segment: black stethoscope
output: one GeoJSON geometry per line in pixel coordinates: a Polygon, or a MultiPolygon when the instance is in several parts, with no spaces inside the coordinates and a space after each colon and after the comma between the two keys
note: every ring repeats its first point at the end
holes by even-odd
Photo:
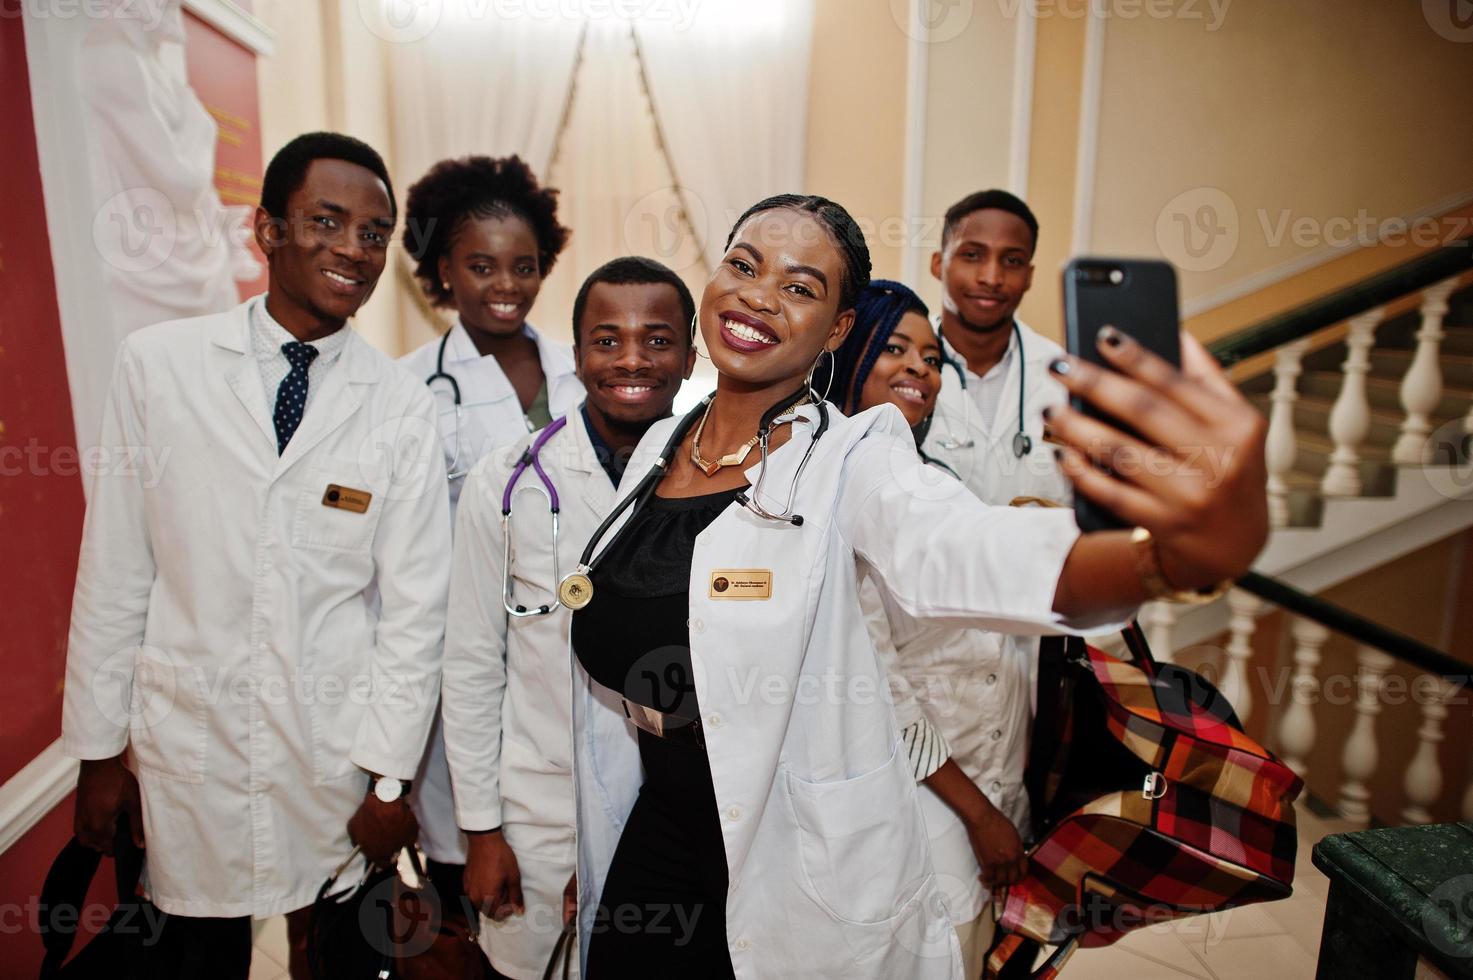
{"type": "MultiPolygon", "coordinates": [[[[708,395],[679,422],[651,468],[634,488],[598,526],[585,548],[574,571],[562,579],[558,588],[558,601],[569,609],[578,610],[588,605],[593,595],[591,572],[616,544],[628,526],[627,521],[595,558],[594,553],[601,539],[627,510],[632,517],[648,500],[667,471],[671,459],[686,435],[699,419],[715,396],[714,392],[708,395]]],[[[803,516],[792,511],[797,485],[818,441],[828,428],[829,420],[826,405],[822,400],[815,400],[820,419],[796,471],[782,513],[771,513],[758,503],[768,467],[768,448],[771,435],[777,423],[812,391],[806,386],[794,394],[781,400],[764,414],[759,424],[760,467],[756,484],[751,495],[741,492],[735,498],[739,504],[762,518],[799,527],[805,522],[803,516]]]]}
{"type": "MultiPolygon", "coordinates": [[[[949,451],[974,448],[975,443],[970,434],[971,401],[967,393],[967,373],[965,364],[954,354],[949,351],[944,337],[938,329],[938,340],[943,364],[952,368],[958,377],[962,391],[963,415],[963,438],[959,440],[948,438],[938,438],[936,446],[949,451]]],[[[1012,440],[1012,449],[1015,456],[1020,459],[1030,454],[1034,443],[1025,430],[1026,362],[1022,333],[1018,323],[1013,320],[1013,332],[1017,342],[1019,373],[1017,428],[1012,440]]]]}
{"type": "Polygon", "coordinates": [[[451,438],[454,449],[453,456],[447,461],[446,470],[447,479],[453,481],[465,476],[469,467],[462,469],[458,467],[461,454],[460,433],[464,418],[464,411],[460,389],[456,378],[444,370],[444,358],[452,329],[443,335],[438,347],[435,372],[428,377],[425,382],[433,391],[436,381],[445,381],[449,383],[452,394],[455,423],[455,427],[451,438]]]}

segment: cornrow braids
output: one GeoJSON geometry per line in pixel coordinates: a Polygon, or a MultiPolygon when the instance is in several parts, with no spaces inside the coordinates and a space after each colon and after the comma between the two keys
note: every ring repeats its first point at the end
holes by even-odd
{"type": "Polygon", "coordinates": [[[845,414],[853,414],[859,410],[862,391],[869,375],[904,316],[912,311],[929,316],[928,308],[916,293],[901,283],[888,280],[873,280],[861,293],[856,303],[854,326],[832,359],[832,376],[828,372],[828,364],[821,364],[813,385],[821,390],[832,382],[829,398],[845,414]]]}
{"type": "Polygon", "coordinates": [[[724,247],[729,249],[737,232],[751,216],[771,210],[785,209],[813,215],[829,232],[839,249],[844,268],[839,291],[839,311],[853,309],[862,290],[869,284],[872,266],[869,250],[862,231],[844,206],[824,197],[815,195],[779,194],[759,201],[740,216],[731,229],[724,247]]]}
{"type": "Polygon", "coordinates": [[[517,155],[503,157],[472,156],[438,162],[408,191],[404,240],[407,252],[416,260],[414,273],[428,299],[437,307],[452,307],[453,298],[440,279],[439,260],[449,251],[456,236],[472,218],[521,218],[530,226],[537,241],[539,274],[545,278],[551,271],[571,232],[557,221],[557,189],[542,187],[529,166],[517,155]]]}

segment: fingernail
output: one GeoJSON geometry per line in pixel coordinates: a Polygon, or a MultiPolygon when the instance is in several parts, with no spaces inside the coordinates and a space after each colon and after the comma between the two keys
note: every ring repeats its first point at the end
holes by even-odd
{"type": "Polygon", "coordinates": [[[1056,463],[1062,464],[1064,459],[1063,452],[1058,449],[1052,450],[1056,463]]]}
{"type": "Polygon", "coordinates": [[[1068,375],[1070,371],[1070,366],[1069,361],[1065,358],[1055,358],[1048,366],[1050,372],[1062,376],[1068,375]]]}
{"type": "Polygon", "coordinates": [[[1051,406],[1046,406],[1042,412],[1042,416],[1045,421],[1049,421],[1052,419],[1054,412],[1054,408],[1051,406]]]}
{"type": "Polygon", "coordinates": [[[1123,341],[1123,336],[1117,329],[1112,326],[1107,325],[1100,329],[1097,336],[1099,340],[1112,349],[1118,349],[1121,345],[1123,341]]]}

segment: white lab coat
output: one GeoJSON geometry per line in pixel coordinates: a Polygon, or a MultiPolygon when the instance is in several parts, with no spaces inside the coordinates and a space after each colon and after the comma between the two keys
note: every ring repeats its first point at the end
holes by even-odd
{"type": "MultiPolygon", "coordinates": [[[[949,365],[942,369],[942,384],[933,418],[923,448],[926,454],[948,466],[985,504],[1006,505],[1016,496],[1036,496],[1068,505],[1072,500],[1072,487],[1057,466],[1052,447],[1043,441],[1043,408],[1068,402],[1067,390],[1048,372],[1047,364],[1064,353],[1062,347],[1018,322],[1023,341],[1024,392],[1023,405],[1024,429],[1032,438],[1031,452],[1020,460],[1013,451],[1013,439],[1018,429],[1020,376],[1016,336],[1010,343],[1013,353],[992,426],[984,427],[975,406],[967,404],[974,394],[964,389],[956,372],[949,365]],[[968,439],[975,444],[969,448],[956,445],[968,439]]],[[[965,367],[956,351],[947,348],[949,354],[965,367]]]]}
{"type": "Polygon", "coordinates": [[[120,467],[97,475],[87,511],[72,614],[63,713],[63,749],[74,757],[98,760],[130,748],[142,791],[149,895],[166,912],[190,916],[270,916],[303,907],[351,848],[345,826],[368,790],[367,770],[408,779],[418,764],[437,700],[450,530],[432,400],[419,381],[353,334],[314,397],[286,452],[278,458],[272,410],[251,345],[248,309],[259,297],[225,313],[143,328],[121,344],[100,444],[168,453],[162,476],[154,482],[120,467]],[[372,494],[364,513],[324,505],[329,483],[372,494]]]}
{"type": "MultiPolygon", "coordinates": [[[[459,423],[449,384],[441,380],[433,386],[447,471],[463,473],[492,451],[520,440],[531,430],[515,390],[494,356],[481,356],[464,325],[457,321],[450,330],[444,358],[444,371],[456,379],[462,396],[459,423]]],[[[441,722],[437,716],[410,798],[420,825],[420,846],[430,859],[449,864],[465,863],[466,843],[456,824],[441,722]]],[[[571,350],[546,338],[528,324],[522,331],[535,341],[548,391],[548,410],[554,420],[577,408],[585,393],[577,376],[571,350]]],[[[437,338],[401,358],[401,362],[422,382],[436,372],[441,339],[437,338]]],[[[452,522],[466,476],[449,481],[452,522]]]]}
{"type": "MultiPolygon", "coordinates": [[[[1078,533],[1069,511],[1012,511],[983,505],[955,480],[922,463],[899,410],[886,404],[847,419],[834,410],[792,497],[802,526],[768,521],[734,503],[697,537],[693,554],[689,627],[695,682],[730,876],[727,909],[728,946],[737,977],[956,978],[962,969],[956,935],[932,868],[916,785],[898,740],[898,725],[859,604],[860,563],[868,565],[909,614],[1011,632],[1065,627],[1051,608],[1057,578],[1078,533]],[[708,599],[714,569],[766,569],[772,572],[772,598],[761,602],[708,599]]],[[[579,670],[574,681],[574,761],[578,811],[580,945],[586,962],[594,915],[617,842],[642,780],[638,752],[618,703],[579,670]]],[[[782,509],[819,413],[806,405],[789,442],[772,454],[761,500],[774,513],[782,509]]],[[[645,434],[620,490],[627,494],[647,470],[675,424],[666,421],[645,434]]],[[[755,482],[760,463],[745,472],[755,482]]]]}
{"type": "MultiPolygon", "coordinates": [[[[501,515],[503,493],[518,459],[535,437],[529,436],[484,458],[467,478],[459,509],[447,623],[442,718],[459,825],[469,831],[500,827],[519,864],[526,913],[498,922],[482,918],[480,939],[497,971],[516,980],[538,980],[561,930],[563,890],[574,869],[574,796],[572,783],[569,634],[572,614],[561,605],[547,616],[512,618],[503,607],[504,536],[501,515]]],[[[543,446],[538,456],[559,497],[561,523],[556,559],[559,576],[572,571],[584,547],[614,503],[615,489],[596,457],[581,412],[572,411],[564,427],[543,446]]],[[[532,608],[553,601],[557,590],[549,508],[536,472],[528,468],[519,479],[511,513],[514,601],[532,608]]]]}

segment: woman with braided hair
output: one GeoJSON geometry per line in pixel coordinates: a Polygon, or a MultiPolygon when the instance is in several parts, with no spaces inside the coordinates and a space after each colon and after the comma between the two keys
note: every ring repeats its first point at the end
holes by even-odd
{"type": "Polygon", "coordinates": [[[1077,489],[1151,534],[1110,531],[1081,535],[1069,510],[1024,510],[984,505],[955,479],[920,461],[906,420],[888,403],[845,418],[812,389],[813,371],[846,339],[870,273],[869,249],[849,212],[821,196],[781,195],[757,203],[738,220],[702,296],[696,320],[717,373],[717,390],[685,417],[654,424],[629,463],[614,510],[559,590],[572,616],[578,865],[576,896],[583,977],[960,978],[962,956],[933,863],[915,780],[860,608],[859,579],[873,573],[909,616],[1010,633],[1116,629],[1164,588],[1205,589],[1244,572],[1268,534],[1262,419],[1188,335],[1179,371],[1113,329],[1102,330],[1098,347],[1119,373],[1062,357],[1051,368],[1064,385],[1140,434],[1131,436],[1060,405],[1050,417],[1077,489]],[[1177,458],[1170,446],[1215,446],[1232,464],[1222,473],[1171,465],[1126,478],[1090,466],[1091,454],[1129,448],[1177,458]]]}
{"type": "MultiPolygon", "coordinates": [[[[1028,827],[1028,800],[1022,777],[1030,719],[1032,647],[1021,647],[999,633],[918,619],[907,613],[872,575],[860,581],[861,604],[876,652],[886,667],[907,760],[917,781],[932,858],[961,947],[965,976],[978,977],[994,933],[990,891],[1016,882],[1027,868],[1021,832],[1028,827]]],[[[876,279],[858,299],[855,326],[834,356],[832,372],[820,372],[814,384],[849,415],[889,403],[899,409],[910,428],[921,456],[928,463],[955,477],[950,468],[921,451],[943,381],[941,350],[924,302],[904,284],[876,279]]]]}

